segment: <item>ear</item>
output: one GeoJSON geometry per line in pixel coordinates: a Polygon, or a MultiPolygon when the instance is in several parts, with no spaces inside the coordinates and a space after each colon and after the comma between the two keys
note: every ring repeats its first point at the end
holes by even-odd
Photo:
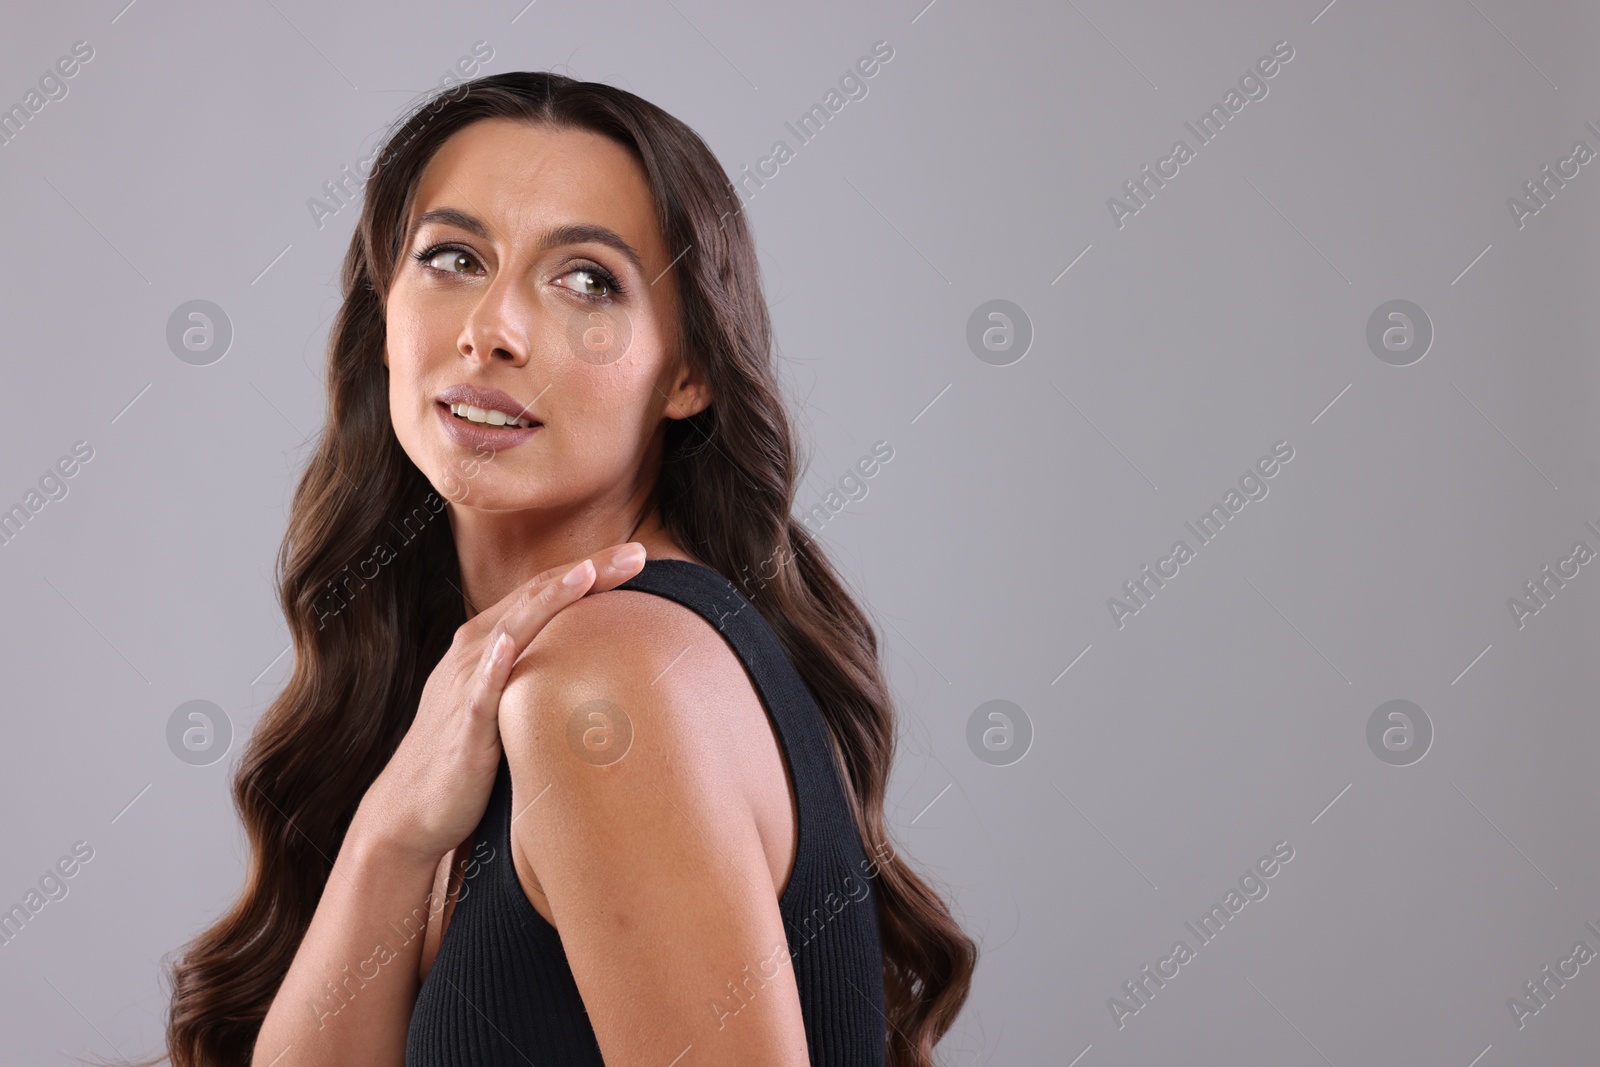
{"type": "Polygon", "coordinates": [[[676,384],[670,395],[664,411],[667,417],[678,419],[687,418],[700,412],[710,405],[713,399],[709,385],[697,367],[686,365],[681,370],[676,384]]]}

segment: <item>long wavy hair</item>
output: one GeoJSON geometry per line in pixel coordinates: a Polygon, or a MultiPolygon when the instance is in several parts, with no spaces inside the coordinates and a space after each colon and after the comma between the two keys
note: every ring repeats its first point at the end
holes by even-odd
{"type": "Polygon", "coordinates": [[[447,137],[479,119],[501,117],[601,134],[630,149],[646,173],[665,246],[679,250],[679,351],[703,373],[715,399],[703,412],[668,424],[661,469],[650,503],[676,541],[742,589],[774,631],[820,707],[868,854],[883,851],[876,895],[883,944],[887,1042],[891,1067],[934,1067],[933,1052],[968,996],[978,951],[940,896],[891,848],[882,809],[895,746],[895,719],[873,626],[791,510],[800,466],[772,354],[771,330],[754,245],[735,189],[712,152],[689,127],[649,102],[618,88],[537,71],[485,76],[434,94],[396,122],[366,182],[361,214],[342,266],[342,298],[327,350],[328,422],[298,484],[277,561],[277,590],[295,651],[293,675],[255,728],[232,782],[232,797],[251,844],[248,881],[234,905],[168,962],[171,999],[165,1042],[173,1067],[249,1064],[258,1030],[304,936],[357,806],[412,724],[424,683],[465,619],[450,523],[435,519],[444,502],[401,447],[390,420],[384,351],[386,297],[401,255],[405,224],[420,174],[447,137]],[[364,565],[377,545],[401,540],[376,577],[364,565]]]}

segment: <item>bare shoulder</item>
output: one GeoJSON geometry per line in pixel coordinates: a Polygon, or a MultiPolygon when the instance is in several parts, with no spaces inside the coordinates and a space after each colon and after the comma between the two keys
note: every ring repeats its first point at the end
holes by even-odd
{"type": "MultiPolygon", "coordinates": [[[[796,792],[777,734],[748,672],[722,634],[698,613],[670,599],[641,591],[620,589],[589,595],[560,612],[515,663],[500,704],[500,725],[518,813],[536,799],[547,815],[532,821],[560,827],[567,842],[589,829],[619,848],[633,846],[620,835],[662,831],[658,815],[664,809],[691,833],[705,836],[709,823],[748,828],[766,862],[768,886],[784,887],[793,868],[798,831],[796,792]],[[611,825],[593,825],[608,810],[611,825]]],[[[559,878],[550,840],[518,822],[514,843],[531,869],[525,884],[537,906],[548,873],[559,878]]]]}
{"type": "MultiPolygon", "coordinates": [[[[554,737],[552,732],[611,718],[620,732],[647,726],[655,736],[645,742],[692,744],[706,757],[737,754],[737,738],[728,730],[730,709],[760,705],[746,670],[720,633],[698,613],[668,598],[636,590],[615,590],[588,595],[560,612],[533,640],[514,666],[502,699],[501,726],[509,747],[554,737]]],[[[605,739],[591,732],[590,747],[574,753],[602,766],[607,753],[590,750],[605,739]]]]}
{"type": "Polygon", "coordinates": [[[764,708],[743,665],[720,632],[694,611],[663,597],[635,589],[592,594],[559,612],[519,658],[500,701],[501,734],[513,785],[512,850],[524,853],[538,887],[529,898],[556,929],[606,1061],[668,1062],[688,1043],[720,1053],[719,1062],[806,1063],[805,1033],[778,901],[794,845],[783,764],[764,708]],[[732,1027],[715,1008],[713,993],[754,961],[770,971],[769,991],[732,1027]]]}

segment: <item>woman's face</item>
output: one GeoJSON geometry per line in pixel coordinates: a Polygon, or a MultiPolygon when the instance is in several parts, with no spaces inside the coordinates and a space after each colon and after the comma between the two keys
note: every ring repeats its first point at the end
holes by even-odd
{"type": "Polygon", "coordinates": [[[688,373],[675,350],[677,305],[672,263],[681,250],[664,247],[644,172],[627,148],[596,134],[494,118],[475,122],[452,135],[436,152],[419,181],[386,308],[390,414],[400,444],[437,490],[458,505],[492,512],[542,508],[594,514],[636,506],[666,418],[687,418],[711,400],[699,378],[688,373]],[[464,397],[471,406],[535,420],[539,426],[528,431],[467,421],[440,399],[453,386],[500,391],[500,398],[464,397]]]}

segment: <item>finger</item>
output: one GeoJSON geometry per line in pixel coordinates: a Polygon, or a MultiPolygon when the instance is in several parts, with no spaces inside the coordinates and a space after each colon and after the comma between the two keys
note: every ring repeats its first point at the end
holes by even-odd
{"type": "Polygon", "coordinates": [[[596,580],[586,594],[612,589],[626,581],[641,571],[646,561],[646,552],[643,545],[637,542],[630,542],[610,547],[593,557],[597,571],[596,580]]]}
{"type": "MultiPolygon", "coordinates": [[[[642,569],[646,556],[644,546],[637,542],[628,542],[604,549],[587,558],[593,560],[596,568],[596,589],[609,588],[626,580],[642,569]]],[[[575,558],[542,571],[512,590],[489,609],[497,619],[523,595],[565,575],[583,560],[575,558]]]]}
{"type": "Polygon", "coordinates": [[[470,703],[474,716],[481,722],[498,723],[498,707],[508,678],[519,651],[511,635],[497,627],[493,632],[481,659],[470,703]]]}
{"type": "MultiPolygon", "coordinates": [[[[643,545],[637,542],[627,542],[606,548],[587,557],[594,562],[597,574],[596,585],[597,589],[615,574],[623,575],[617,582],[625,580],[642,569],[646,553],[643,545]]],[[[582,562],[582,558],[575,558],[541,572],[528,581],[523,586],[538,586],[549,580],[559,578],[569,572],[572,567],[582,562]]]]}
{"type": "Polygon", "coordinates": [[[596,577],[596,568],[592,559],[585,559],[558,576],[548,579],[540,586],[525,585],[488,636],[481,654],[472,701],[473,710],[483,718],[497,721],[499,701],[513,665],[543,625],[566,605],[579,599],[591,588],[596,577]]]}
{"type": "MultiPolygon", "coordinates": [[[[642,568],[646,559],[644,546],[635,541],[609,547],[591,556],[596,572],[594,584],[587,592],[598,592],[614,588],[638,573],[642,568]]],[[[486,631],[498,628],[508,613],[538,594],[543,587],[569,573],[572,567],[584,561],[575,559],[543,571],[513,589],[488,609],[479,613],[472,621],[480,622],[486,631]]]]}
{"type": "Polygon", "coordinates": [[[584,560],[558,577],[554,577],[535,589],[525,589],[522,596],[512,603],[493,630],[490,646],[503,634],[510,638],[509,661],[506,665],[507,676],[517,658],[544,626],[567,606],[579,600],[594,587],[597,570],[593,560],[584,560]]]}

